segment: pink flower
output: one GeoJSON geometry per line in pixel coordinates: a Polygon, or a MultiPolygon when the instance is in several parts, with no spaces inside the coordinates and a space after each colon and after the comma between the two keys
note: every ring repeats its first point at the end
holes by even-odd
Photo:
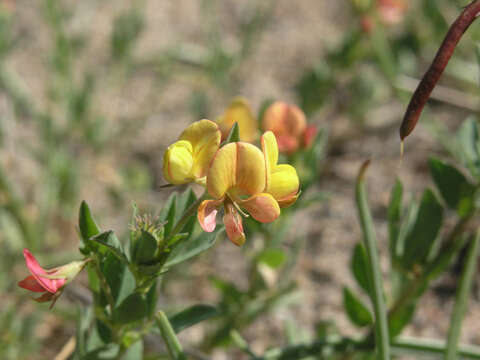
{"type": "Polygon", "coordinates": [[[33,292],[39,293],[43,293],[42,295],[33,299],[38,302],[47,302],[52,300],[52,306],[60,295],[65,285],[75,278],[78,273],[82,270],[86,262],[87,261],[75,261],[59,267],[48,270],[42,268],[34,256],[27,248],[23,251],[27,267],[31,274],[24,279],[18,282],[18,286],[33,292]]]}

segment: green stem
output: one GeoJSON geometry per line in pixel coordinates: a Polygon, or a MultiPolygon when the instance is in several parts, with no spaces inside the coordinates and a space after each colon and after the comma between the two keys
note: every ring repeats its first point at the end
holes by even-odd
{"type": "Polygon", "coordinates": [[[95,257],[91,263],[95,272],[98,277],[99,281],[99,283],[105,295],[110,307],[110,314],[113,314],[115,303],[111,289],[99,266],[99,261],[97,257],[95,257]]]}
{"type": "Polygon", "coordinates": [[[167,245],[171,239],[181,231],[183,227],[190,218],[190,217],[194,215],[195,212],[200,204],[207,196],[207,192],[204,192],[185,212],[172,230],[169,235],[164,241],[167,245]]]}
{"type": "Polygon", "coordinates": [[[168,351],[172,359],[177,360],[185,360],[187,359],[182,347],[167,317],[163,311],[158,311],[155,317],[156,322],[161,334],[161,335],[165,342],[168,351]]]}
{"type": "Polygon", "coordinates": [[[457,359],[458,349],[458,343],[461,331],[462,323],[470,293],[473,283],[475,270],[477,265],[478,255],[478,250],[480,238],[480,229],[476,234],[474,239],[469,246],[466,262],[456,297],[455,306],[451,316],[450,326],[448,334],[447,345],[445,352],[445,360],[453,360],[457,359]]]}
{"type": "MultiPolygon", "coordinates": [[[[395,353],[409,351],[417,354],[421,352],[425,353],[427,355],[437,354],[439,356],[444,353],[445,353],[446,347],[444,342],[434,339],[422,339],[410,337],[402,337],[392,341],[392,347],[395,353]]],[[[468,345],[460,345],[458,348],[458,354],[465,359],[480,359],[480,347],[468,345]]]]}
{"type": "Polygon", "coordinates": [[[365,186],[364,174],[368,166],[368,161],[362,165],[357,179],[356,190],[356,201],[360,220],[364,236],[364,241],[369,262],[370,272],[370,295],[375,315],[375,335],[377,350],[377,358],[380,360],[390,360],[390,353],[389,334],[386,309],[384,301],[384,296],[381,272],[380,268],[374,227],[368,204],[365,186]]]}

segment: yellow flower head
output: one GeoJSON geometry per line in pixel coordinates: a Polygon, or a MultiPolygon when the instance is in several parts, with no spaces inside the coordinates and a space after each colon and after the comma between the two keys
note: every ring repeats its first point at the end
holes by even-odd
{"type": "Polygon", "coordinates": [[[165,152],[163,166],[163,172],[164,176],[169,183],[177,185],[195,181],[201,183],[205,181],[204,177],[206,174],[209,165],[220,145],[221,135],[217,124],[212,121],[204,119],[193,123],[185,129],[180,136],[178,141],[169,146],[165,152]]]}
{"type": "Polygon", "coordinates": [[[237,122],[239,127],[239,135],[241,141],[252,142],[258,138],[258,125],[248,102],[244,97],[238,97],[233,99],[223,115],[217,118],[216,122],[218,123],[222,134],[222,140],[226,139],[234,123],[237,122]]]}
{"type": "Polygon", "coordinates": [[[240,212],[240,208],[244,209],[255,219],[263,223],[268,223],[277,219],[280,214],[280,208],[292,204],[298,196],[299,181],[295,169],[289,165],[278,165],[278,149],[275,137],[272,132],[267,132],[262,137],[262,151],[253,145],[243,142],[229,143],[218,150],[214,157],[208,170],[206,184],[208,193],[215,199],[203,201],[198,210],[198,220],[205,231],[210,232],[215,229],[217,209],[223,204],[225,209],[225,214],[223,219],[228,237],[235,245],[242,245],[245,240],[240,212]]]}

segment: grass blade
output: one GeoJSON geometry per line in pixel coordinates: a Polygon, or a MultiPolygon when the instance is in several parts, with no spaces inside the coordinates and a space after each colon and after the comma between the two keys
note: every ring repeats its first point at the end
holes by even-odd
{"type": "Polygon", "coordinates": [[[377,351],[377,359],[382,360],[390,360],[390,351],[389,334],[386,310],[383,294],[383,287],[377,248],[375,231],[367,199],[364,176],[370,161],[366,161],[360,169],[356,185],[356,202],[359,216],[364,236],[364,241],[367,252],[368,264],[371,276],[369,276],[370,282],[370,294],[375,316],[375,335],[377,351]]]}
{"type": "Polygon", "coordinates": [[[480,229],[475,236],[469,247],[465,265],[456,296],[455,306],[451,317],[450,326],[448,334],[447,345],[445,352],[445,360],[453,360],[457,359],[458,349],[458,343],[461,331],[462,323],[466,308],[466,307],[473,283],[475,271],[478,259],[478,249],[480,238],[480,229]]]}

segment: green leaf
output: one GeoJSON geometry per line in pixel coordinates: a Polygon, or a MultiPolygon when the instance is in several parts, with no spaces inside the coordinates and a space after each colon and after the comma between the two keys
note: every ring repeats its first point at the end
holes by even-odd
{"type": "Polygon", "coordinates": [[[403,186],[401,182],[397,178],[397,180],[391,192],[389,205],[388,210],[388,222],[389,238],[390,256],[393,263],[399,255],[398,242],[400,234],[400,228],[402,208],[403,186]]]}
{"type": "Polygon", "coordinates": [[[420,206],[413,227],[406,237],[405,242],[405,246],[403,258],[403,264],[407,269],[411,269],[415,263],[425,264],[436,239],[443,221],[443,208],[434,194],[429,188],[423,194],[420,206]]]}
{"type": "Polygon", "coordinates": [[[239,127],[237,122],[235,122],[232,127],[226,139],[222,144],[222,146],[233,142],[240,142],[239,127]]]}
{"type": "Polygon", "coordinates": [[[373,319],[371,314],[367,307],[363,304],[361,300],[350,290],[346,287],[344,287],[343,296],[344,307],[349,318],[355,326],[363,327],[368,325],[373,324],[373,319]]]}
{"type": "Polygon", "coordinates": [[[159,216],[159,220],[161,223],[166,222],[164,229],[165,229],[164,234],[164,238],[168,238],[170,233],[175,226],[176,212],[176,205],[177,193],[172,193],[168,199],[166,204],[162,209],[159,216]]]}
{"type": "Polygon", "coordinates": [[[148,311],[147,304],[144,297],[138,293],[132,293],[123,300],[120,305],[116,307],[114,313],[115,321],[125,324],[143,319],[147,315],[148,311]]]}
{"type": "Polygon", "coordinates": [[[113,339],[113,337],[111,329],[103,322],[97,318],[95,323],[97,328],[97,332],[100,338],[103,342],[104,343],[111,343],[113,339]]]}
{"type": "Polygon", "coordinates": [[[177,313],[169,317],[169,320],[176,334],[183,330],[187,328],[197,324],[203,321],[217,316],[220,314],[219,310],[215,307],[210,305],[202,304],[198,304],[192,306],[177,313]]]}
{"type": "Polygon", "coordinates": [[[478,120],[472,116],[465,120],[457,132],[457,139],[460,149],[460,157],[467,168],[471,171],[472,175],[476,177],[477,181],[480,177],[480,132],[478,126],[478,120]]]}
{"type": "Polygon", "coordinates": [[[355,279],[360,287],[368,294],[369,292],[368,266],[368,260],[365,248],[362,243],[357,243],[354,249],[351,262],[351,269],[355,279]]]}
{"type": "Polygon", "coordinates": [[[79,211],[79,223],[80,233],[82,237],[83,241],[88,241],[91,237],[96,235],[100,233],[100,230],[92,216],[91,212],[88,205],[85,201],[82,201],[79,211]]]}
{"type": "Polygon", "coordinates": [[[430,171],[434,181],[441,195],[445,202],[451,209],[456,210],[459,216],[463,217],[469,214],[473,210],[474,204],[474,198],[475,188],[458,169],[435,158],[430,158],[429,163],[430,171]]]}
{"type": "Polygon", "coordinates": [[[263,263],[270,267],[274,269],[276,269],[280,267],[284,264],[287,259],[287,256],[283,250],[278,248],[270,248],[272,249],[267,249],[262,252],[258,257],[258,261],[259,263],[263,263]]]}
{"type": "Polygon", "coordinates": [[[409,324],[413,316],[415,311],[416,305],[415,303],[408,305],[397,311],[391,316],[389,317],[389,321],[390,337],[394,338],[401,333],[405,326],[409,324]]]}
{"type": "Polygon", "coordinates": [[[124,252],[123,248],[120,243],[114,232],[110,230],[111,231],[106,231],[99,234],[89,239],[89,243],[95,248],[96,247],[100,249],[100,253],[103,255],[109,252],[115,256],[121,261],[125,263],[128,263],[127,259],[124,252]]]}
{"type": "Polygon", "coordinates": [[[224,230],[222,226],[218,226],[212,233],[203,232],[198,236],[194,239],[184,242],[180,242],[172,251],[165,265],[165,266],[169,267],[189,259],[208,249],[214,245],[220,232],[224,230]]]}
{"type": "Polygon", "coordinates": [[[170,356],[174,360],[187,360],[186,356],[180,343],[166,315],[162,311],[158,311],[155,317],[157,326],[164,341],[170,356]]]}

